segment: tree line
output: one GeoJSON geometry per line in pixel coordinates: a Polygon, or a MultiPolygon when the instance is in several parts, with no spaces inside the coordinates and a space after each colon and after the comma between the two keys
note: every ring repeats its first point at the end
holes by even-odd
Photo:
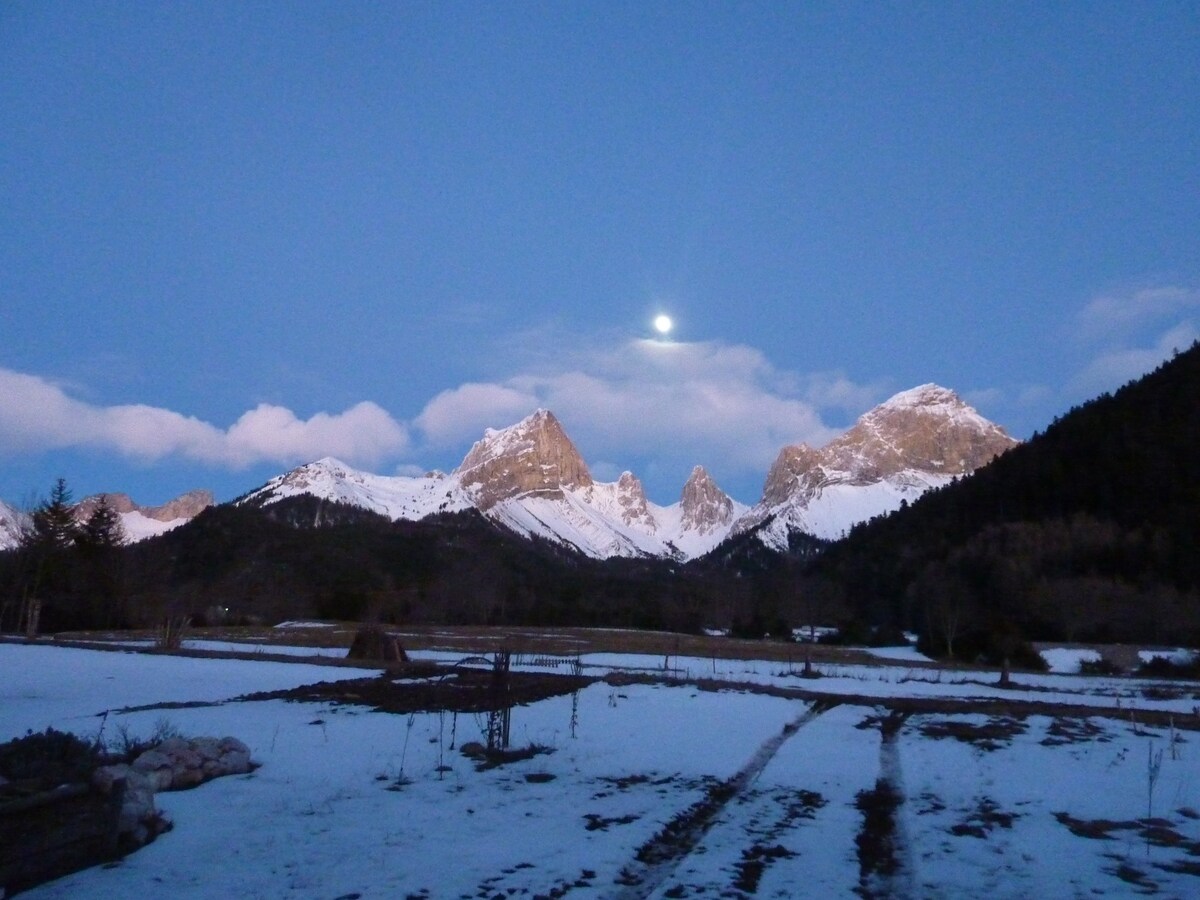
{"type": "Polygon", "coordinates": [[[1195,463],[1200,440],[1200,347],[1198,343],[1138,381],[1081,405],[973,475],[924,496],[907,508],[856,527],[808,567],[807,576],[840,599],[858,620],[917,630],[930,653],[973,658],[1013,632],[1032,640],[1111,641],[1200,644],[1200,470],[1195,463]]]}
{"type": "Polygon", "coordinates": [[[0,631],[11,630],[34,636],[45,627],[117,628],[128,624],[128,612],[125,608],[125,535],[119,514],[101,497],[84,520],[79,521],[66,479],[58,478],[46,499],[37,505],[30,514],[28,526],[21,530],[16,547],[6,554],[0,572],[7,587],[0,602],[0,631]]]}

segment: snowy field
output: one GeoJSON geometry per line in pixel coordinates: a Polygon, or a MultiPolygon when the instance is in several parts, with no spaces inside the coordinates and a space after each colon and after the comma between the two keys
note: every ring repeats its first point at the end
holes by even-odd
{"type": "Polygon", "coordinates": [[[1200,896],[1200,732],[1147,727],[1136,718],[1141,710],[1176,710],[1181,724],[1194,714],[1196,686],[1061,675],[1019,676],[1020,690],[1002,692],[978,674],[845,665],[810,683],[779,664],[597,654],[582,661],[589,676],[624,669],[673,671],[677,684],[603,684],[512,710],[511,745],[547,751],[482,772],[457,749],[483,737],[484,717],[471,714],[387,714],[352,705],[235,699],[245,694],[377,673],[303,663],[201,659],[0,643],[0,740],[52,726],[92,737],[101,725],[146,736],[165,722],[187,735],[233,735],[248,743],[261,769],[157,798],[176,828],[115,866],[81,872],[28,892],[29,898],[124,897],[503,898],[512,897],[969,897],[1200,896]],[[1051,709],[1022,718],[950,712],[901,715],[883,708],[886,697],[1009,698],[1092,706],[1111,715],[1065,716],[1051,709]],[[809,688],[855,701],[816,703],[750,693],[752,685],[809,688]],[[701,690],[685,678],[726,680],[726,690],[701,690]]]}

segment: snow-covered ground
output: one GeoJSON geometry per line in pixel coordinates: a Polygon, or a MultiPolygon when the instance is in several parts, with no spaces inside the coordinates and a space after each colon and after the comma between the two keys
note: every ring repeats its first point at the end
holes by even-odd
{"type": "Polygon", "coordinates": [[[1146,697],[1148,682],[1073,676],[1018,676],[1024,688],[1005,697],[1112,707],[1123,696],[1122,716],[1002,718],[973,714],[922,714],[892,721],[894,738],[878,726],[887,711],[872,704],[822,706],[739,690],[738,681],[860,695],[998,696],[978,673],[948,673],[900,666],[831,668],[816,682],[800,681],[782,664],[595,654],[583,658],[588,674],[617,669],[660,670],[732,682],[726,690],[708,691],[690,683],[612,686],[604,682],[512,711],[512,745],[540,745],[550,752],[481,772],[457,751],[464,742],[480,740],[485,722],[470,714],[392,715],[345,704],[236,700],[242,694],[364,675],[363,671],[302,663],[198,659],[0,643],[0,740],[49,726],[95,736],[103,711],[157,703],[226,702],[108,714],[104,728],[148,735],[164,720],[186,735],[237,735],[262,765],[256,772],[157,798],[176,828],[115,866],[77,873],[29,892],[29,898],[161,896],[184,897],[640,897],[989,897],[1132,895],[1156,887],[1166,897],[1200,894],[1195,858],[1200,840],[1200,735],[1146,727],[1123,717],[1126,707],[1175,709],[1189,715],[1196,685],[1161,685],[1146,697]],[[890,792],[894,809],[882,816],[862,809],[890,792]],[[646,849],[664,828],[671,839],[646,849]],[[1153,780],[1147,774],[1161,752],[1161,768],[1153,780]]]}
{"type": "Polygon", "coordinates": [[[1040,651],[1042,656],[1051,672],[1062,674],[1076,674],[1080,672],[1080,667],[1083,662],[1094,663],[1100,661],[1100,655],[1097,650],[1074,648],[1050,648],[1040,651]]]}

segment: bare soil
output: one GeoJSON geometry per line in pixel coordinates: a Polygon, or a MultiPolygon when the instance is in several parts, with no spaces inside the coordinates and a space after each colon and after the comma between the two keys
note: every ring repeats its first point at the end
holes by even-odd
{"type": "Polygon", "coordinates": [[[366,706],[381,712],[402,713],[435,711],[458,712],[488,712],[536,702],[551,697],[572,693],[592,683],[594,679],[564,675],[517,672],[508,672],[502,684],[498,684],[492,672],[478,669],[449,669],[434,667],[432,675],[428,664],[410,669],[394,669],[382,676],[334,682],[321,682],[286,690],[251,694],[239,699],[250,700],[283,699],[310,702],[328,702],[366,706]]]}

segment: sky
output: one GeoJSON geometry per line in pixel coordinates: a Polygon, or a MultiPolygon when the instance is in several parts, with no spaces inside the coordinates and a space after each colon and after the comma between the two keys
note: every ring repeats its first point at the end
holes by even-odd
{"type": "Polygon", "coordinates": [[[739,501],[757,501],[771,461],[785,444],[826,442],[891,393],[932,381],[950,388],[1018,438],[1027,438],[1075,405],[1149,371],[1200,333],[1200,3],[431,3],[15,2],[0,3],[0,499],[28,506],[62,476],[77,496],[120,490],[149,505],[201,487],[228,501],[292,466],[328,455],[382,475],[453,469],[486,428],[507,427],[540,407],[551,408],[601,481],[632,469],[657,503],[673,503],[696,463],[739,501]],[[676,324],[665,340],[651,326],[662,313],[676,324]]]}

